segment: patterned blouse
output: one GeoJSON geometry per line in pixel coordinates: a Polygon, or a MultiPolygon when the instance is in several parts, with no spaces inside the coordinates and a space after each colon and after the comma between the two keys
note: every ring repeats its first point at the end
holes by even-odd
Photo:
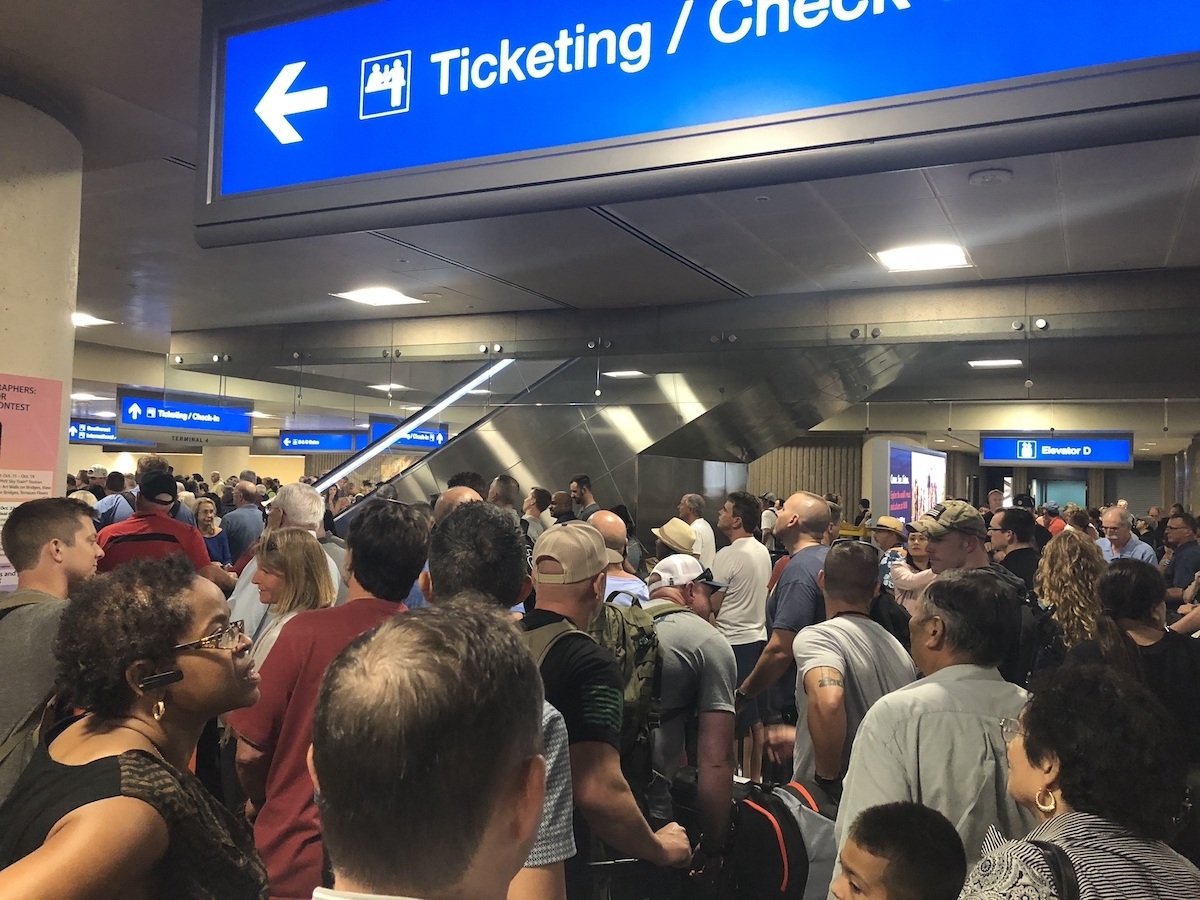
{"type": "Polygon", "coordinates": [[[1161,842],[1143,841],[1115,823],[1088,813],[1058,814],[1032,831],[1027,840],[1005,841],[993,831],[984,843],[984,856],[969,874],[959,900],[1060,900],[1054,888],[1052,872],[1040,849],[1028,841],[1037,840],[1054,843],[1064,850],[1074,866],[1082,900],[1156,900],[1160,898],[1200,898],[1200,870],[1161,842]]]}

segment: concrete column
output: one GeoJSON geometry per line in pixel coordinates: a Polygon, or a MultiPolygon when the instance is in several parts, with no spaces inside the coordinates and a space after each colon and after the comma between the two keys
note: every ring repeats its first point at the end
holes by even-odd
{"type": "Polygon", "coordinates": [[[82,150],[78,141],[62,124],[32,107],[0,94],[0,372],[61,382],[63,386],[55,483],[62,486],[67,466],[66,433],[73,362],[74,330],[70,317],[76,308],[82,176],[82,150]]]}
{"type": "Polygon", "coordinates": [[[250,451],[248,447],[232,446],[204,446],[202,453],[202,465],[204,478],[208,478],[210,472],[214,470],[219,471],[223,479],[231,475],[236,476],[243,470],[249,468],[250,451]]]}

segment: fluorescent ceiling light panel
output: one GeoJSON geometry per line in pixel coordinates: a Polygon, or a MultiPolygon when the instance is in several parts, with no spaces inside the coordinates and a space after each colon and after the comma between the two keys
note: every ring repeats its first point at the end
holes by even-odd
{"type": "Polygon", "coordinates": [[[1018,359],[981,359],[968,361],[968,365],[972,368],[977,369],[989,369],[1018,368],[1024,365],[1022,361],[1018,359]]]}
{"type": "Polygon", "coordinates": [[[104,397],[85,392],[74,393],[69,396],[72,401],[84,402],[109,400],[109,398],[104,397]]]}
{"type": "Polygon", "coordinates": [[[382,391],[405,391],[412,390],[412,388],[401,384],[380,384],[368,386],[370,389],[382,391]]]}
{"type": "Polygon", "coordinates": [[[248,415],[252,418],[259,419],[273,419],[278,417],[266,413],[255,410],[251,410],[248,415]]]}
{"type": "Polygon", "coordinates": [[[907,272],[972,267],[963,247],[953,244],[929,244],[901,247],[878,252],[875,257],[890,272],[907,272]]]}
{"type": "Polygon", "coordinates": [[[113,411],[101,411],[93,413],[97,418],[114,419],[116,418],[116,413],[113,411]]]}
{"type": "Polygon", "coordinates": [[[512,364],[515,360],[511,358],[498,360],[498,361],[455,390],[433,406],[404,421],[400,426],[370,447],[331,472],[314,484],[314,488],[319,492],[326,490],[341,478],[354,471],[389,448],[398,441],[422,425],[438,416],[441,412],[512,364]]]}
{"type": "Polygon", "coordinates": [[[477,388],[478,389],[473,389],[467,392],[470,395],[489,395],[493,392],[487,389],[477,388]]]}
{"type": "Polygon", "coordinates": [[[368,305],[377,307],[427,303],[427,301],[411,297],[391,288],[383,287],[372,287],[340,293],[330,294],[332,296],[368,305]]]}
{"type": "Polygon", "coordinates": [[[72,322],[75,327],[86,327],[115,324],[110,320],[104,320],[82,312],[76,312],[72,314],[72,322]]]}
{"type": "Polygon", "coordinates": [[[604,376],[616,379],[627,379],[646,378],[650,376],[639,370],[617,370],[615,371],[607,371],[602,373],[604,376]]]}

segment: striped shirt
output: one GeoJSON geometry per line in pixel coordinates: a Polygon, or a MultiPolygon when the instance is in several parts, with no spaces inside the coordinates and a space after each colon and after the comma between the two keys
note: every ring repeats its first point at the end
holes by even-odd
{"type": "Polygon", "coordinates": [[[175,553],[184,553],[198,571],[211,563],[207,548],[201,533],[192,525],[187,525],[164,514],[138,512],[126,520],[102,528],[97,541],[106,554],[97,564],[97,572],[109,572],[121,564],[136,558],[160,559],[175,553]]]}
{"type": "Polygon", "coordinates": [[[1115,823],[1091,814],[1074,812],[1055,816],[1032,831],[1027,840],[1005,841],[993,830],[984,844],[985,855],[969,874],[959,900],[999,900],[1016,897],[1026,900],[1060,900],[1054,888],[1052,872],[1040,849],[1029,842],[1036,839],[1061,846],[1072,863],[1078,880],[1080,900],[1147,900],[1200,897],[1200,870],[1162,843],[1142,840],[1115,823]]]}

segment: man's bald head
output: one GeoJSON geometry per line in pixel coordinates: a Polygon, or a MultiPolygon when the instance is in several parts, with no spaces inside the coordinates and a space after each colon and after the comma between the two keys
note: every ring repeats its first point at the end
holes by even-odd
{"type": "Polygon", "coordinates": [[[482,502],[483,499],[479,493],[472,488],[464,486],[450,488],[441,493],[434,509],[434,522],[435,526],[441,523],[454,509],[468,502],[482,502]]]}
{"type": "Polygon", "coordinates": [[[247,481],[241,481],[237,483],[235,490],[235,503],[240,498],[241,502],[248,503],[258,503],[258,498],[257,489],[255,484],[247,481]]]}
{"type": "Polygon", "coordinates": [[[774,532],[778,536],[789,546],[801,536],[819,541],[823,539],[829,526],[831,517],[829,503],[820,496],[807,492],[797,492],[788,497],[778,518],[774,532]]]}
{"type": "Polygon", "coordinates": [[[595,513],[588,518],[587,522],[599,531],[607,549],[620,553],[624,558],[627,548],[628,539],[626,525],[620,517],[614,513],[602,510],[595,513]]]}

